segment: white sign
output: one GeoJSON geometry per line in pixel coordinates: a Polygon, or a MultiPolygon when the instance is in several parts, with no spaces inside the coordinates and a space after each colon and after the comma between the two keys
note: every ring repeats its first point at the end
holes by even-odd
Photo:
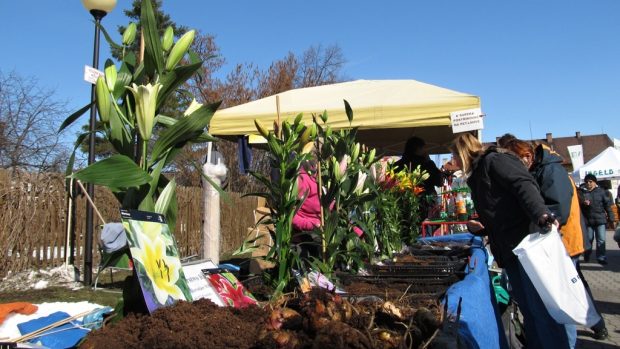
{"type": "Polygon", "coordinates": [[[583,155],[583,151],[582,146],[583,145],[580,144],[576,145],[566,146],[573,165],[573,169],[577,169],[584,165],[583,155]]]}
{"type": "Polygon", "coordinates": [[[457,133],[483,129],[483,122],[482,113],[480,108],[474,108],[450,113],[451,120],[452,126],[452,132],[457,133]]]}
{"type": "Polygon", "coordinates": [[[104,76],[104,73],[101,71],[87,65],[84,68],[84,80],[94,85],[96,82],[99,76],[104,76]]]}
{"type": "Polygon", "coordinates": [[[218,268],[211,260],[198,263],[185,265],[182,266],[183,272],[185,274],[192,298],[194,301],[198,299],[209,299],[217,305],[220,306],[224,306],[224,304],[215,290],[202,271],[202,269],[207,269],[218,268]]]}

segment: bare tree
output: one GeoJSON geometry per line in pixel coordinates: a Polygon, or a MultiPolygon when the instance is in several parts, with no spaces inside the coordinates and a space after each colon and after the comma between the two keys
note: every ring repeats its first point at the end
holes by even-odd
{"type": "Polygon", "coordinates": [[[312,46],[305,51],[300,58],[299,67],[299,72],[297,76],[296,87],[309,87],[335,83],[345,79],[341,76],[341,71],[346,61],[339,46],[335,45],[331,45],[324,48],[322,45],[312,46]]]}
{"type": "Polygon", "coordinates": [[[58,127],[67,114],[66,104],[55,99],[54,91],[41,88],[35,78],[25,78],[12,71],[7,75],[0,71],[0,168],[18,168],[41,172],[62,170],[68,157],[68,149],[60,143],[60,136],[57,132],[58,127]]]}

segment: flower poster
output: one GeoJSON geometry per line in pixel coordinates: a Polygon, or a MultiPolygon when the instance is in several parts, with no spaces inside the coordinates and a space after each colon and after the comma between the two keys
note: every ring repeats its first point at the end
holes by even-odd
{"type": "Polygon", "coordinates": [[[243,308],[258,303],[252,295],[237,279],[231,272],[221,272],[219,273],[211,273],[207,274],[207,278],[225,304],[237,308],[243,308]]]}
{"type": "Polygon", "coordinates": [[[126,232],[131,255],[147,308],[151,313],[159,307],[171,305],[178,300],[192,301],[190,290],[183,272],[176,243],[166,223],[163,215],[155,213],[133,210],[121,210],[122,221],[126,232]]]}

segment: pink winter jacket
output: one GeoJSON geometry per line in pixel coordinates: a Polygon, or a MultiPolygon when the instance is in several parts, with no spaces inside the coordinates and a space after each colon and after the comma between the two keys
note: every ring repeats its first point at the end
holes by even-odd
{"type": "MultiPolygon", "coordinates": [[[[298,179],[298,187],[299,197],[307,196],[305,200],[293,218],[292,224],[294,229],[301,231],[310,231],[320,226],[320,215],[321,209],[318,192],[318,186],[315,177],[308,174],[306,170],[302,166],[298,179]]],[[[358,227],[354,225],[353,229],[356,234],[361,237],[363,235],[363,231],[358,227]]]]}
{"type": "Polygon", "coordinates": [[[320,214],[321,210],[318,192],[318,186],[315,177],[308,174],[304,168],[301,167],[298,179],[298,190],[300,198],[305,195],[307,196],[305,200],[293,218],[292,224],[294,229],[302,231],[311,231],[316,227],[320,226],[320,214]]]}

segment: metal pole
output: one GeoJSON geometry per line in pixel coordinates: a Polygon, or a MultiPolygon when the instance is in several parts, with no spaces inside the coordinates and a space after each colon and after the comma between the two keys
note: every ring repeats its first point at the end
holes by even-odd
{"type": "MultiPolygon", "coordinates": [[[[86,231],[84,249],[84,285],[90,286],[92,282],[92,272],[93,258],[92,254],[93,240],[93,207],[87,201],[86,210],[86,231]]],[[[100,10],[91,10],[90,12],[93,16],[95,20],[95,30],[93,56],[93,68],[98,69],[99,57],[99,46],[100,32],[99,25],[102,18],[108,13],[100,10]]],[[[96,107],[94,103],[91,106],[89,125],[89,146],[88,165],[95,163],[95,137],[96,115],[96,107]]],[[[87,193],[94,201],[94,185],[88,182],[87,189],[87,193]]],[[[91,87],[91,102],[95,101],[96,96],[95,94],[96,88],[94,84],[91,87]]]]}

